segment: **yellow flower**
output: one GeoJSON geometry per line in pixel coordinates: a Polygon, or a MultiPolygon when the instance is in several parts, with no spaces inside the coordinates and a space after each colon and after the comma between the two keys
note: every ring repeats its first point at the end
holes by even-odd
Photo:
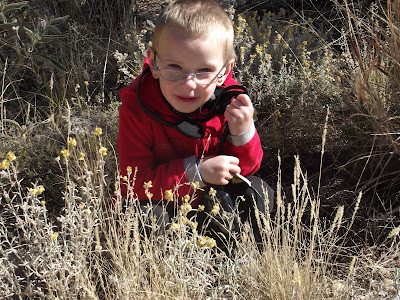
{"type": "Polygon", "coordinates": [[[89,85],[89,82],[88,81],[84,81],[84,85],[87,86],[89,85]]]}
{"type": "Polygon", "coordinates": [[[123,181],[128,181],[128,177],[127,176],[123,176],[122,180],[123,178],[123,181]]]}
{"type": "Polygon", "coordinates": [[[38,195],[42,194],[45,190],[46,189],[42,186],[44,185],[40,185],[37,189],[38,189],[38,193],[40,193],[38,195]]]}
{"type": "Polygon", "coordinates": [[[205,207],[204,205],[198,205],[198,211],[200,212],[204,211],[205,207]]]}
{"type": "Polygon", "coordinates": [[[193,229],[193,230],[197,229],[198,225],[198,222],[194,221],[190,221],[189,223],[190,225],[193,229]]]}
{"type": "Polygon", "coordinates": [[[85,157],[85,154],[82,152],[80,152],[80,156],[78,160],[81,161],[83,161],[85,157]]]}
{"type": "Polygon", "coordinates": [[[102,146],[99,150],[99,152],[102,154],[100,155],[106,156],[107,154],[107,148],[103,147],[102,146]]]}
{"type": "Polygon", "coordinates": [[[174,197],[172,196],[174,196],[172,190],[166,190],[165,193],[165,199],[168,201],[174,201],[174,197]]]}
{"type": "Polygon", "coordinates": [[[10,151],[10,153],[9,151],[6,155],[6,157],[10,162],[15,160],[16,158],[15,154],[14,153],[10,151]]]}
{"type": "Polygon", "coordinates": [[[183,197],[182,198],[183,203],[184,202],[188,202],[190,200],[190,196],[188,194],[186,195],[183,197]]]}
{"type": "Polygon", "coordinates": [[[203,247],[204,247],[206,243],[204,239],[204,237],[199,237],[197,241],[197,245],[202,248],[203,247]]]}
{"type": "Polygon", "coordinates": [[[200,188],[200,184],[197,180],[197,182],[192,182],[191,185],[194,190],[196,190],[200,188]]]}
{"type": "Polygon", "coordinates": [[[175,222],[172,222],[171,227],[174,231],[178,231],[181,227],[181,225],[175,222]]]}
{"type": "Polygon", "coordinates": [[[211,248],[215,247],[216,246],[216,242],[215,239],[206,237],[207,238],[206,241],[206,247],[211,248]]]}
{"type": "Polygon", "coordinates": [[[68,141],[68,145],[73,147],[77,145],[77,142],[75,138],[69,138],[68,141]]]}
{"type": "Polygon", "coordinates": [[[152,183],[152,181],[150,181],[146,183],[146,181],[143,186],[144,186],[145,190],[147,190],[151,188],[152,186],[153,188],[152,183]]]}
{"type": "Polygon", "coordinates": [[[212,215],[217,215],[219,213],[220,209],[219,203],[215,203],[217,204],[214,204],[212,209],[211,212],[212,215]]]}
{"type": "Polygon", "coordinates": [[[42,186],[44,185],[40,185],[40,186],[29,189],[29,192],[34,195],[37,196],[42,194],[45,190],[46,189],[42,186]]]}
{"type": "Polygon", "coordinates": [[[212,248],[216,246],[216,242],[215,239],[205,236],[199,236],[198,240],[197,241],[197,245],[202,248],[203,247],[205,247],[212,248]]]}
{"type": "Polygon", "coordinates": [[[129,165],[126,169],[128,174],[132,174],[132,167],[130,166],[129,165]]]}
{"type": "Polygon", "coordinates": [[[56,240],[58,238],[59,234],[58,232],[53,232],[55,233],[51,233],[50,237],[52,240],[56,240]]]}
{"type": "Polygon", "coordinates": [[[98,136],[102,135],[102,129],[98,127],[96,127],[94,131],[94,135],[98,136]]]}
{"type": "Polygon", "coordinates": [[[68,155],[70,155],[68,150],[66,149],[62,150],[61,149],[61,154],[66,158],[70,156],[68,155]]]}
{"type": "Polygon", "coordinates": [[[10,163],[9,161],[5,159],[5,160],[2,161],[0,165],[0,168],[4,170],[5,170],[9,167],[10,163]]]}
{"type": "Polygon", "coordinates": [[[215,197],[217,192],[214,188],[211,187],[209,191],[209,195],[212,197],[215,197]]]}
{"type": "Polygon", "coordinates": [[[43,200],[40,202],[43,207],[44,207],[46,203],[47,202],[43,200]]]}
{"type": "Polygon", "coordinates": [[[180,208],[183,214],[186,215],[190,210],[191,212],[192,207],[189,203],[185,203],[181,205],[180,208]]]}

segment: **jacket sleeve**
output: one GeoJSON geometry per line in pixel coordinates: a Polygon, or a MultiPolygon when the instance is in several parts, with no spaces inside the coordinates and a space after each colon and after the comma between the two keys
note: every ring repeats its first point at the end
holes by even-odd
{"type": "MultiPolygon", "coordinates": [[[[174,189],[181,183],[185,183],[188,181],[185,173],[183,159],[172,160],[165,163],[157,163],[154,153],[154,141],[153,137],[155,133],[151,119],[136,105],[135,94],[132,90],[121,93],[122,103],[119,113],[118,153],[119,155],[120,175],[129,177],[129,183],[133,188],[134,193],[141,200],[149,199],[145,192],[144,183],[152,182],[152,186],[148,191],[153,194],[152,200],[162,200],[166,190],[174,189]],[[132,167],[132,174],[128,175],[127,168],[132,167]],[[137,168],[136,176],[134,179],[135,170],[137,168]]],[[[176,193],[182,196],[190,193],[190,185],[183,184],[176,193]]],[[[128,182],[121,179],[121,194],[126,197],[128,182]]]]}

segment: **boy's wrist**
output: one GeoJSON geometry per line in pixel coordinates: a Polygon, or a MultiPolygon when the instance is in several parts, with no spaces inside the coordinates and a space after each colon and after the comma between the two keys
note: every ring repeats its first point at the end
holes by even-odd
{"type": "Polygon", "coordinates": [[[243,132],[237,135],[229,135],[227,138],[227,139],[232,145],[237,146],[235,147],[241,146],[247,143],[252,139],[256,132],[256,128],[255,127],[254,122],[252,122],[248,129],[247,129],[243,132]]]}

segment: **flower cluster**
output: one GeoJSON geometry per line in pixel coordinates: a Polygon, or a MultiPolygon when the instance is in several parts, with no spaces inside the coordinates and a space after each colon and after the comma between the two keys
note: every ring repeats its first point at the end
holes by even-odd
{"type": "Polygon", "coordinates": [[[16,161],[16,157],[13,151],[12,153],[11,151],[6,154],[6,159],[3,160],[0,164],[0,169],[5,170],[10,166],[10,162],[14,161],[15,159],[16,161]]]}
{"type": "Polygon", "coordinates": [[[29,192],[33,195],[37,196],[42,194],[45,190],[46,189],[42,186],[44,185],[39,185],[39,186],[29,189],[29,192]]]}
{"type": "Polygon", "coordinates": [[[197,240],[197,245],[201,248],[205,247],[210,248],[212,248],[216,246],[216,242],[215,239],[205,236],[199,236],[197,240]]]}

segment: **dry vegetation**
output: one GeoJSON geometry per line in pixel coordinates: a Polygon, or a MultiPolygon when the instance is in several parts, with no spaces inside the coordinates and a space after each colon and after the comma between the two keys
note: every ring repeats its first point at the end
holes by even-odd
{"type": "MultiPolygon", "coordinates": [[[[149,216],[137,214],[137,200],[132,193],[125,208],[117,201],[110,210],[112,195],[120,189],[117,169],[116,138],[118,127],[118,88],[128,84],[139,74],[156,15],[164,1],[93,0],[45,1],[0,1],[0,67],[1,71],[0,122],[0,297],[6,299],[392,299],[400,298],[399,225],[399,169],[400,1],[329,1],[318,4],[313,1],[219,1],[232,13],[235,22],[237,62],[234,76],[248,88],[257,110],[257,127],[266,153],[259,175],[276,187],[276,209],[272,215],[257,214],[257,221],[262,228],[262,245],[256,244],[248,224],[241,224],[242,233],[231,237],[238,247],[229,258],[216,248],[215,243],[196,230],[196,218],[187,219],[191,206],[183,206],[164,236],[141,236],[141,222],[156,225],[149,216]]],[[[235,215],[223,214],[230,221],[235,215]]]]}

